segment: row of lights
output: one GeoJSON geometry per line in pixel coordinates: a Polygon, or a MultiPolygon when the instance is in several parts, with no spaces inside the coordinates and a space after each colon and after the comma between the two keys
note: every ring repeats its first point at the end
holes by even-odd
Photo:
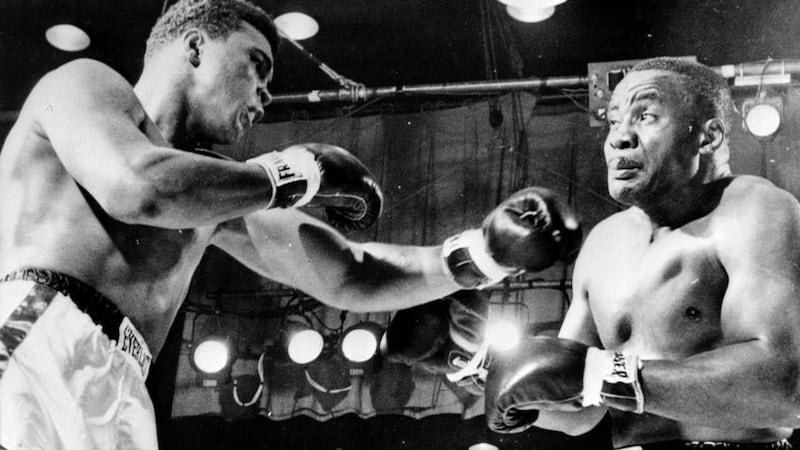
{"type": "MultiPolygon", "coordinates": [[[[201,381],[204,386],[213,387],[225,382],[230,375],[232,366],[238,357],[235,344],[231,337],[216,334],[205,337],[193,344],[190,356],[190,363],[201,377],[201,381]]],[[[368,370],[379,354],[379,344],[384,332],[383,327],[374,322],[361,322],[345,330],[336,342],[336,350],[347,362],[351,372],[368,370]]],[[[318,331],[303,321],[293,317],[288,320],[284,328],[281,347],[288,359],[298,365],[305,366],[317,360],[326,348],[326,338],[318,331]]]]}
{"type": "MultiPolygon", "coordinates": [[[[192,345],[190,360],[192,367],[203,376],[203,384],[207,386],[215,386],[230,374],[230,370],[237,357],[236,346],[230,337],[217,334],[207,336],[192,345]]],[[[381,343],[385,336],[385,328],[375,322],[365,321],[354,325],[342,332],[336,344],[336,350],[347,362],[351,371],[368,370],[370,366],[381,354],[381,343]]],[[[323,353],[326,346],[326,338],[317,330],[301,318],[292,317],[285,323],[281,346],[287,358],[296,364],[304,366],[316,361],[323,353]]],[[[487,326],[485,340],[491,348],[498,351],[506,351],[517,346],[521,336],[519,324],[513,320],[494,320],[487,326]]]]}
{"type": "MultiPolygon", "coordinates": [[[[45,37],[48,43],[59,50],[67,52],[79,52],[88,48],[91,43],[91,39],[87,31],[75,25],[67,23],[53,25],[45,31],[45,37]]],[[[275,18],[275,24],[284,35],[296,41],[310,38],[318,32],[319,27],[316,21],[308,15],[297,12],[291,12],[279,16],[275,18]]]]}

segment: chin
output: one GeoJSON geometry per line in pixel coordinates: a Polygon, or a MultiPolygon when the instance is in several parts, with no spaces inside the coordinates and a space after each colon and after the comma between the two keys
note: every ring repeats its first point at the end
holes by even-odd
{"type": "Polygon", "coordinates": [[[618,186],[610,185],[609,192],[611,198],[618,202],[623,204],[629,206],[635,205],[638,197],[638,191],[631,186],[618,186]]]}

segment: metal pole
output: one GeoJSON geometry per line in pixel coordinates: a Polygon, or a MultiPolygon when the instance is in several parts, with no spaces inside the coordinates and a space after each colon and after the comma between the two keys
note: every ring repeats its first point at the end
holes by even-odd
{"type": "MultiPolygon", "coordinates": [[[[566,76],[562,77],[534,78],[513,80],[494,80],[414,85],[390,87],[368,87],[361,85],[332,90],[316,90],[304,93],[296,93],[278,94],[273,97],[273,104],[293,104],[335,102],[364,102],[378,97],[404,95],[473,94],[495,94],[522,90],[578,88],[588,88],[589,80],[588,76],[566,76]]],[[[762,62],[734,64],[711,67],[726,78],[749,76],[785,74],[800,74],[800,60],[773,60],[762,62]]]]}
{"type": "Polygon", "coordinates": [[[513,291],[535,289],[544,289],[563,290],[572,288],[572,282],[568,280],[523,280],[521,281],[514,281],[495,285],[482,289],[485,291],[494,292],[513,291]]]}

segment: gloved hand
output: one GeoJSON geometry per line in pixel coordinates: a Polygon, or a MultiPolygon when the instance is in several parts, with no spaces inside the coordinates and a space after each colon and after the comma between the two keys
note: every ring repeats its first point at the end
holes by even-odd
{"type": "Polygon", "coordinates": [[[517,275],[527,271],[540,271],[558,262],[569,263],[576,258],[582,239],[582,233],[578,221],[569,207],[551,191],[538,187],[531,187],[514,193],[493,210],[485,219],[481,230],[474,229],[463,232],[446,240],[443,246],[442,255],[445,268],[460,285],[469,289],[479,289],[496,283],[510,275],[517,275]]]}
{"type": "Polygon", "coordinates": [[[465,290],[456,292],[445,298],[404,310],[397,311],[393,317],[381,342],[381,353],[389,360],[423,368],[436,374],[446,374],[450,381],[475,395],[482,395],[486,377],[485,360],[484,333],[488,312],[488,300],[478,291],[465,290]]]}
{"type": "Polygon", "coordinates": [[[488,426],[494,431],[507,433],[522,431],[531,426],[537,418],[539,410],[575,411],[584,407],[602,405],[621,410],[643,413],[644,401],[639,374],[641,366],[637,356],[590,347],[576,341],[549,337],[527,337],[512,351],[494,355],[487,379],[485,412],[488,426]]]}
{"type": "Polygon", "coordinates": [[[344,231],[367,228],[375,222],[381,213],[383,198],[382,193],[369,169],[348,151],[334,145],[315,143],[305,143],[291,146],[283,150],[260,155],[246,161],[261,166],[269,174],[273,184],[273,196],[268,207],[324,207],[327,220],[335,227],[344,231]]]}

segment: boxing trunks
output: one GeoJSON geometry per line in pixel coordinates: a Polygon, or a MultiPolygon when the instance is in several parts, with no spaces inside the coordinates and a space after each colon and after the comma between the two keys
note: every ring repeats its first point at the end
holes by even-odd
{"type": "Polygon", "coordinates": [[[0,449],[156,449],[157,445],[154,410],[144,383],[152,357],[142,337],[128,318],[111,302],[85,283],[61,273],[35,269],[25,269],[8,274],[0,280],[0,449]]]}
{"type": "Polygon", "coordinates": [[[794,447],[785,439],[784,440],[767,443],[739,443],[717,442],[713,441],[709,442],[695,441],[672,441],[647,444],[641,446],[642,450],[689,450],[693,449],[700,450],[712,450],[716,449],[739,450],[789,450],[794,447]]]}

